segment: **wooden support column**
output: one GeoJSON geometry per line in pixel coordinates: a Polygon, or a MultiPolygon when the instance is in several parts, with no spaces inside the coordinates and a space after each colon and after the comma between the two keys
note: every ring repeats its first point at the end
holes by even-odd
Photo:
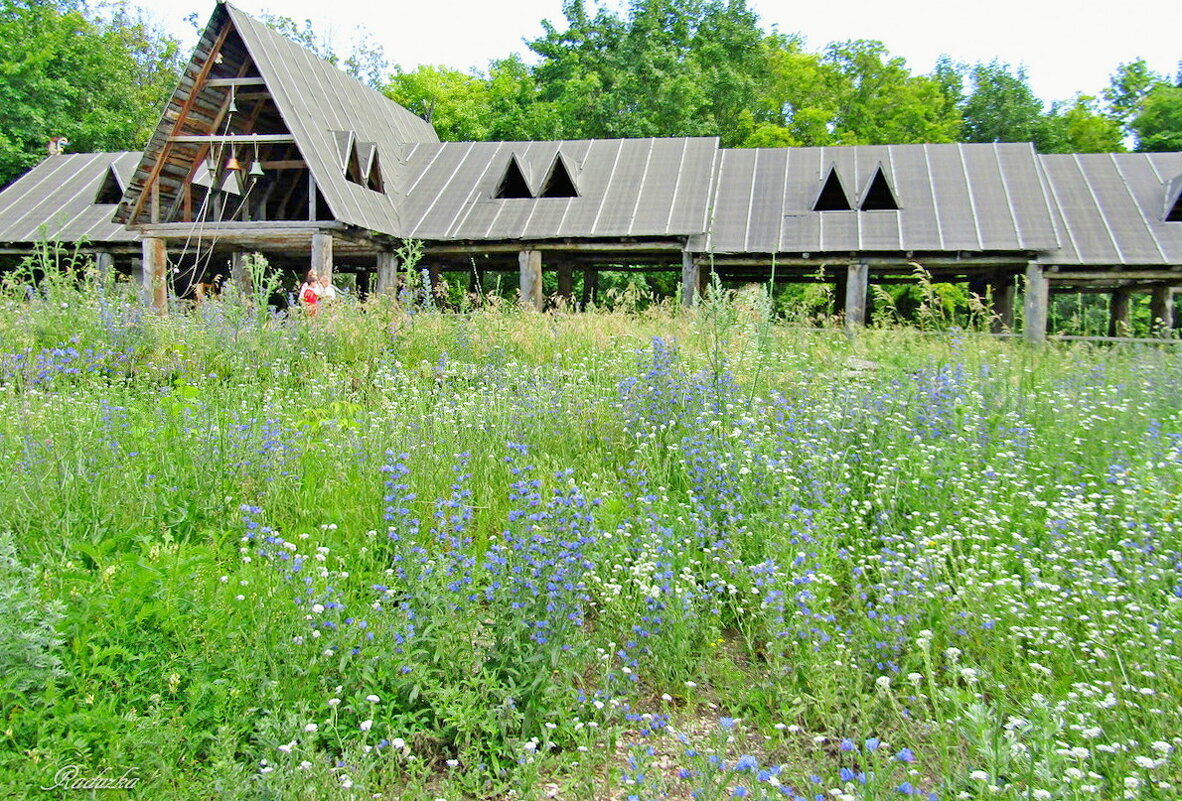
{"type": "Polygon", "coordinates": [[[562,263],[557,267],[558,289],[558,296],[569,308],[573,303],[573,267],[568,263],[562,263]]]}
{"type": "Polygon", "coordinates": [[[331,282],[333,265],[333,239],[331,234],[321,233],[312,234],[311,249],[311,268],[318,276],[328,275],[331,282]]]}
{"type": "Polygon", "coordinates": [[[1025,341],[1033,345],[1039,345],[1046,341],[1048,315],[1049,281],[1045,274],[1042,266],[1036,262],[1028,262],[1025,275],[1024,312],[1024,321],[1023,334],[1025,341]]]}
{"type": "Polygon", "coordinates": [[[1130,320],[1131,290],[1121,288],[1113,291],[1110,296],[1109,313],[1108,336],[1115,337],[1127,337],[1131,335],[1130,320]]]}
{"type": "Polygon", "coordinates": [[[253,291],[252,279],[249,271],[247,268],[247,261],[248,253],[237,251],[231,255],[231,280],[235,287],[242,297],[249,297],[253,291]]]}
{"type": "Polygon", "coordinates": [[[132,283],[135,289],[138,302],[141,306],[148,306],[151,302],[151,281],[144,268],[144,262],[142,258],[138,257],[131,258],[132,272],[132,283]]]}
{"type": "Polygon", "coordinates": [[[150,301],[153,311],[158,315],[163,316],[167,315],[167,251],[164,239],[148,237],[142,240],[143,272],[146,294],[150,301]]]}
{"type": "Polygon", "coordinates": [[[699,300],[701,288],[701,268],[690,251],[683,251],[682,258],[682,305],[688,307],[695,305],[699,300]]]}
{"type": "Polygon", "coordinates": [[[836,317],[844,314],[844,309],[847,291],[847,274],[845,270],[839,270],[835,277],[833,307],[832,313],[836,317]]]}
{"type": "Polygon", "coordinates": [[[1151,325],[1151,331],[1153,335],[1162,336],[1169,336],[1174,327],[1173,287],[1167,285],[1153,286],[1150,307],[1151,325]]]}
{"type": "Polygon", "coordinates": [[[377,278],[376,285],[376,292],[380,294],[397,295],[399,283],[399,263],[396,253],[383,251],[378,253],[376,257],[377,278]]]}
{"type": "Polygon", "coordinates": [[[114,256],[108,251],[97,251],[94,255],[94,260],[96,271],[101,281],[105,282],[113,278],[114,270],[114,256]]]}
{"type": "Polygon", "coordinates": [[[599,272],[597,268],[591,267],[583,269],[583,285],[581,297],[581,305],[585,309],[597,299],[599,272]]]}
{"type": "Polygon", "coordinates": [[[542,280],[542,255],[540,251],[534,250],[524,250],[519,252],[520,290],[520,302],[526,308],[541,311],[543,307],[542,280]]]}
{"type": "Polygon", "coordinates": [[[1015,289],[1013,277],[1007,272],[1003,270],[997,273],[992,283],[992,308],[993,318],[991,322],[991,332],[1000,333],[1013,329],[1014,319],[1014,303],[1015,289]]]}
{"type": "Polygon", "coordinates": [[[847,267],[845,301],[845,328],[851,332],[865,324],[869,271],[867,263],[863,262],[853,262],[847,267]]]}

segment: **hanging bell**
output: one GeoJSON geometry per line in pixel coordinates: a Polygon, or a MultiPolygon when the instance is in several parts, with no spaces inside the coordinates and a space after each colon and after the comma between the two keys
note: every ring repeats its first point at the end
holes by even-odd
{"type": "Polygon", "coordinates": [[[228,112],[233,113],[237,113],[238,109],[236,103],[236,94],[235,90],[233,86],[231,86],[230,97],[229,99],[228,112]]]}
{"type": "Polygon", "coordinates": [[[241,170],[241,166],[239,160],[232,154],[225,164],[225,171],[237,171],[241,170]]]}
{"type": "Polygon", "coordinates": [[[253,177],[260,177],[264,176],[265,172],[261,162],[257,160],[252,162],[248,174],[253,177]]]}

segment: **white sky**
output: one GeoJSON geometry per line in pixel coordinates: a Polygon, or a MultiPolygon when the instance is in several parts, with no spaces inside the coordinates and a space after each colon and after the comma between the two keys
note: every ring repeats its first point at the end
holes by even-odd
{"type": "MultiPolygon", "coordinates": [[[[1177,0],[1140,0],[1129,7],[1087,0],[978,0],[968,3],[951,0],[862,0],[795,2],[788,0],[747,0],[765,28],[805,35],[809,50],[817,50],[829,42],[857,38],[882,40],[892,55],[904,57],[914,73],[929,73],[941,52],[965,63],[998,59],[1026,67],[1033,91],[1045,100],[1067,99],[1077,91],[1097,95],[1119,63],[1145,58],[1153,70],[1174,77],[1182,52],[1182,3],[1177,0]]],[[[347,55],[359,25],[365,27],[384,48],[388,60],[409,69],[424,62],[458,68],[485,67],[489,60],[515,52],[528,53],[522,39],[540,36],[543,18],[562,26],[561,0],[416,0],[384,3],[378,0],[237,0],[236,5],[249,13],[269,12],[313,21],[318,32],[331,36],[337,51],[347,55]]],[[[207,0],[138,0],[163,26],[191,47],[196,35],[184,18],[195,11],[203,26],[214,6],[207,0]]],[[[619,8],[625,0],[606,0],[609,7],[619,8]]]]}

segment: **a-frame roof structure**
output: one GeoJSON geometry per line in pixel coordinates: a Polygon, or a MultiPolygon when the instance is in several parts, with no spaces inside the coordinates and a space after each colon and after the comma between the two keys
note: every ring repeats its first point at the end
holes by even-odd
{"type": "Polygon", "coordinates": [[[200,95],[210,80],[226,82],[260,79],[334,219],[344,224],[399,236],[398,202],[403,190],[399,167],[403,147],[409,143],[439,141],[431,125],[383,95],[367,87],[235,7],[219,2],[143,156],[116,219],[135,225],[150,221],[144,211],[152,205],[142,195],[159,176],[162,191],[173,203],[180,184],[195,172],[193,146],[182,148],[175,138],[236,132],[216,103],[200,95]],[[382,192],[348,181],[338,146],[342,135],[376,146],[384,171],[382,192]],[[241,65],[237,74],[223,74],[230,63],[241,65]]]}

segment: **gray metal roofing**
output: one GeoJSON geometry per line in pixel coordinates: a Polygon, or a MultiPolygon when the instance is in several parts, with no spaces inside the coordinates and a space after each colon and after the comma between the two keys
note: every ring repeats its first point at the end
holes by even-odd
{"type": "Polygon", "coordinates": [[[1040,162],[1046,177],[1062,248],[1041,257],[1044,263],[1070,265],[1182,265],[1182,222],[1164,222],[1170,186],[1182,175],[1182,152],[1104,154],[1041,155],[1040,162]]]}
{"type": "Polygon", "coordinates": [[[142,154],[137,152],[111,152],[107,153],[82,153],[48,157],[6,188],[0,194],[0,243],[33,243],[45,240],[68,242],[88,241],[93,243],[137,241],[137,234],[111,221],[117,204],[98,204],[94,202],[112,166],[123,188],[129,183],[142,154]]]}
{"type": "Polygon", "coordinates": [[[408,150],[409,179],[402,217],[407,236],[431,240],[532,239],[583,237],[688,235],[705,233],[714,160],[718,151],[716,138],[681,138],[514,142],[490,142],[419,144],[408,150]],[[494,195],[513,155],[518,160],[533,193],[539,193],[547,173],[559,155],[570,171],[579,197],[514,198],[496,199],[494,195]]]}
{"type": "Polygon", "coordinates": [[[255,63],[328,204],[339,221],[380,232],[401,235],[397,209],[406,179],[398,156],[406,143],[439,141],[432,126],[382,94],[372,90],[240,10],[228,4],[224,6],[255,63]],[[346,180],[338,133],[354,131],[356,143],[376,143],[386,191],[380,193],[346,180]]]}
{"type": "Polygon", "coordinates": [[[921,144],[899,145],[722,150],[706,250],[718,253],[786,253],[937,251],[1035,251],[1057,248],[1056,233],[1040,179],[1034,149],[1030,144],[921,144]],[[812,206],[831,166],[836,168],[855,211],[812,211],[812,206]],[[857,206],[880,165],[899,203],[899,210],[858,211],[857,206]]]}

